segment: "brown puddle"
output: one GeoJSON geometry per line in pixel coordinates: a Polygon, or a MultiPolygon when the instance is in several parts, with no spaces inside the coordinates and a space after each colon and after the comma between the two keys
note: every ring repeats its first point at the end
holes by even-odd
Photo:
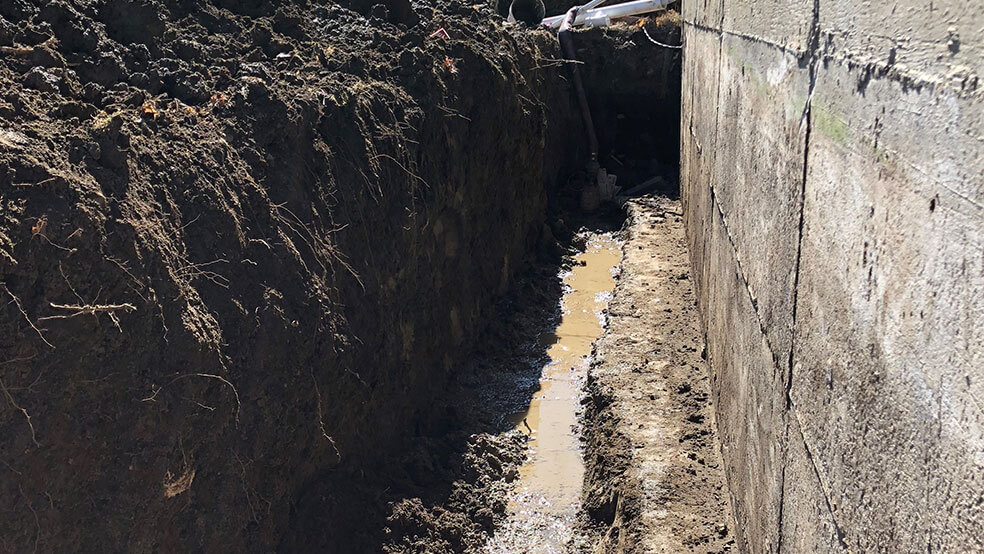
{"type": "Polygon", "coordinates": [[[571,271],[562,275],[565,286],[561,322],[553,332],[540,335],[540,345],[546,347],[550,362],[543,368],[539,387],[526,411],[512,417],[517,429],[530,435],[530,452],[528,460],[521,468],[514,496],[509,505],[509,519],[490,541],[487,550],[491,552],[563,552],[571,534],[579,506],[584,470],[577,419],[581,391],[590,361],[591,345],[603,332],[603,314],[615,285],[614,272],[622,257],[620,246],[610,235],[594,235],[589,241],[585,251],[578,255],[571,271]]]}

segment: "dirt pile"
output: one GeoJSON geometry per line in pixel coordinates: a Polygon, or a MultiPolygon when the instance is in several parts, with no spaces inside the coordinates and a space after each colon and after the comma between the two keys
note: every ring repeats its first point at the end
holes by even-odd
{"type": "Polygon", "coordinates": [[[553,38],[543,32],[504,29],[488,7],[461,3],[340,5],[318,0],[276,3],[253,0],[9,0],[0,5],[0,286],[0,544],[4,551],[301,550],[355,551],[378,545],[386,514],[376,485],[418,430],[440,419],[427,407],[468,351],[486,309],[544,237],[545,188],[556,176],[570,133],[569,103],[553,38]]]}

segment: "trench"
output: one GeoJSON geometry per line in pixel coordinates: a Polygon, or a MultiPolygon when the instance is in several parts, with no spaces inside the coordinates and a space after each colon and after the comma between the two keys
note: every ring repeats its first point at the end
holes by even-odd
{"type": "MultiPolygon", "coordinates": [[[[562,553],[592,551],[598,542],[594,519],[584,504],[586,477],[586,385],[596,342],[604,335],[607,311],[621,266],[626,220],[625,203],[635,197],[676,199],[679,194],[680,51],[654,47],[638,24],[607,29],[590,29],[576,32],[577,49],[599,138],[599,161],[630,194],[602,205],[598,213],[584,214],[580,208],[578,188],[584,181],[575,168],[562,187],[549,191],[547,222],[549,241],[540,245],[535,263],[500,301],[479,341],[476,351],[433,411],[452,418],[417,431],[434,448],[423,455],[425,468],[436,467],[435,458],[447,457],[454,469],[437,482],[414,476],[419,483],[388,499],[386,552],[562,553]]],[[[679,30],[673,14],[648,29],[667,43],[679,44],[679,30]]],[[[582,134],[567,141],[569,159],[583,157],[582,134]]],[[[419,458],[408,465],[419,470],[419,458]]]]}
{"type": "MultiPolygon", "coordinates": [[[[545,349],[546,359],[528,406],[506,418],[515,430],[528,435],[527,458],[521,463],[503,519],[482,551],[493,554],[525,552],[546,554],[595,551],[598,539],[585,533],[583,497],[585,482],[585,388],[595,344],[606,331],[607,310],[622,263],[624,217],[620,205],[629,199],[625,197],[606,207],[607,214],[582,228],[574,249],[568,255],[572,263],[558,275],[563,285],[559,318],[537,337],[537,344],[545,349]]],[[[625,39],[625,32],[591,29],[577,33],[578,56],[584,63],[585,86],[598,129],[601,165],[618,176],[622,190],[633,196],[677,197],[679,193],[678,149],[679,133],[679,67],[674,67],[675,52],[654,48],[637,36],[638,43],[625,39]]]]}

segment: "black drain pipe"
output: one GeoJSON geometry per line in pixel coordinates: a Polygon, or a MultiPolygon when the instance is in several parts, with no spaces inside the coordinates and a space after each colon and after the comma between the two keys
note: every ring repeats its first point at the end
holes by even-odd
{"type": "Polygon", "coordinates": [[[577,62],[573,39],[571,35],[572,27],[581,6],[574,6],[566,14],[559,28],[558,37],[565,59],[571,62],[571,69],[578,100],[585,126],[587,130],[590,155],[589,167],[597,171],[598,165],[598,142],[589,106],[577,62]]]}

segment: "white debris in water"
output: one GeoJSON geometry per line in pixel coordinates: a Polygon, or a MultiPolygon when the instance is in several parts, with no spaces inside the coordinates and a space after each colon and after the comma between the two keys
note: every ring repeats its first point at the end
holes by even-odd
{"type": "Polygon", "coordinates": [[[566,551],[566,545],[572,540],[575,522],[573,514],[577,513],[579,505],[575,504],[558,509],[542,496],[532,494],[524,490],[516,493],[511,501],[511,515],[485,547],[485,552],[492,554],[512,554],[520,552],[534,554],[561,554],[566,551]]]}

